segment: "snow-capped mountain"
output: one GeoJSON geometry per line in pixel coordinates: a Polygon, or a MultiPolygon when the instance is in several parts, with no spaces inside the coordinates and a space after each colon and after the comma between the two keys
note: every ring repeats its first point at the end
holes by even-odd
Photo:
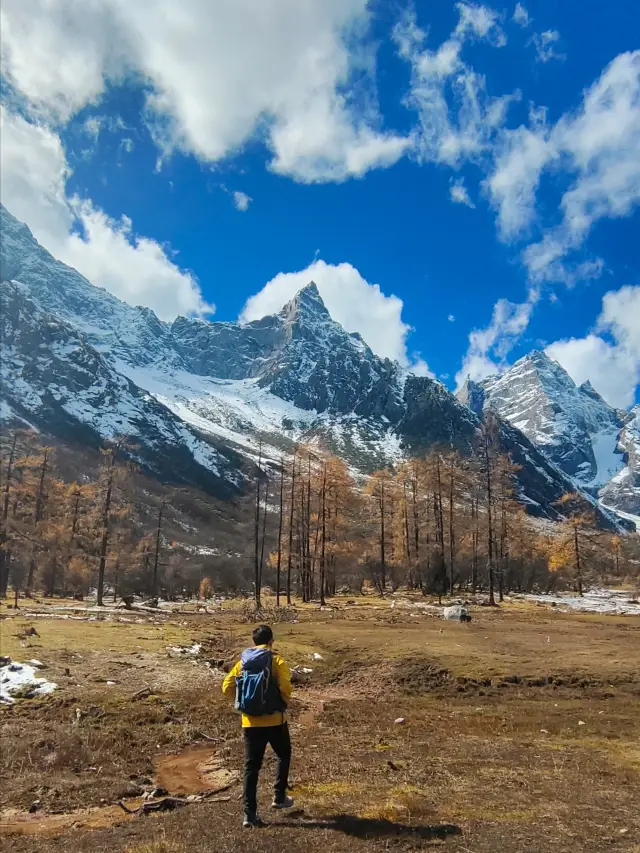
{"type": "MultiPolygon", "coordinates": [[[[2,350],[2,416],[26,421],[45,432],[94,444],[117,434],[132,436],[145,467],[164,478],[194,482],[218,494],[242,488],[243,470],[256,458],[259,441],[266,456],[276,459],[300,440],[324,443],[358,471],[367,472],[438,443],[469,452],[476,439],[480,419],[437,381],[408,374],[396,363],[377,357],[358,334],[350,334],[331,318],[313,281],[276,314],[247,324],[216,322],[180,317],[171,323],[162,322],[149,309],[127,305],[57,260],[38,244],[27,227],[1,206],[2,350]]],[[[505,420],[501,425],[501,441],[520,467],[518,491],[533,513],[552,518],[559,514],[553,503],[574,485],[525,435],[505,420]]],[[[603,511],[603,524],[611,518],[603,511]]]]}
{"type": "Polygon", "coordinates": [[[44,312],[27,296],[20,285],[3,280],[0,307],[0,335],[2,354],[0,371],[2,416],[4,420],[16,419],[39,430],[94,446],[102,439],[125,436],[135,447],[135,454],[148,469],[177,481],[190,482],[222,496],[232,494],[240,485],[238,457],[228,449],[214,446],[121,373],[71,325],[52,314],[44,312]]]}
{"type": "Polygon", "coordinates": [[[624,514],[635,516],[634,521],[640,516],[640,405],[636,405],[627,415],[618,439],[618,448],[623,452],[625,464],[600,491],[600,499],[603,505],[615,509],[624,514]]]}
{"type": "Polygon", "coordinates": [[[541,352],[535,351],[518,361],[506,372],[477,383],[467,380],[457,397],[477,414],[487,409],[493,410],[523,433],[552,461],[572,479],[578,488],[589,490],[607,506],[632,514],[640,514],[640,439],[638,407],[630,413],[614,409],[598,393],[588,381],[578,387],[562,366],[541,352]]]}

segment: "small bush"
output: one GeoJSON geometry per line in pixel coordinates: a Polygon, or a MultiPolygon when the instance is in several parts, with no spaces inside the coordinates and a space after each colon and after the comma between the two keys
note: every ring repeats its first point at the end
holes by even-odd
{"type": "Polygon", "coordinates": [[[240,621],[244,623],[264,622],[271,625],[281,623],[292,623],[300,617],[295,608],[289,607],[262,606],[260,609],[256,609],[254,601],[245,601],[240,608],[240,621]]]}
{"type": "Polygon", "coordinates": [[[199,592],[199,598],[203,600],[208,600],[212,598],[213,594],[213,587],[209,578],[205,577],[200,581],[199,592]]]}

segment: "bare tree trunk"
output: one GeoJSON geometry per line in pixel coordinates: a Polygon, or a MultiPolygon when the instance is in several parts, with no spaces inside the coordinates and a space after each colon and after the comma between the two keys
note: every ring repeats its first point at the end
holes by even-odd
{"type": "Polygon", "coordinates": [[[443,504],[440,456],[438,452],[436,455],[436,470],[437,492],[437,507],[433,507],[437,511],[436,527],[437,525],[438,542],[440,550],[440,557],[445,572],[447,571],[445,555],[444,534],[444,523],[443,504]]]}
{"type": "Polygon", "coordinates": [[[260,491],[260,486],[262,455],[262,444],[260,441],[259,448],[259,453],[258,466],[256,474],[255,508],[254,527],[254,594],[256,609],[260,609],[261,603],[260,574],[260,553],[259,544],[260,522],[260,502],[261,498],[260,491]]]}
{"type": "Polygon", "coordinates": [[[322,495],[318,494],[318,511],[314,543],[314,550],[311,562],[309,600],[313,600],[315,589],[314,581],[316,572],[318,549],[321,525],[321,509],[322,495]]]}
{"type": "MultiPolygon", "coordinates": [[[[34,533],[42,517],[44,502],[44,491],[45,479],[48,465],[49,451],[45,448],[40,474],[34,514],[34,533]]],[[[31,596],[36,564],[35,556],[33,554],[30,560],[26,589],[26,596],[31,596]]]]}
{"type": "Polygon", "coordinates": [[[507,527],[506,508],[504,498],[501,504],[501,527],[500,550],[500,570],[498,576],[499,601],[504,602],[504,580],[507,558],[507,527]]]}
{"type": "Polygon", "coordinates": [[[16,454],[17,442],[17,433],[14,432],[11,448],[7,465],[7,470],[3,492],[3,504],[2,517],[3,521],[7,521],[10,501],[10,493],[12,481],[13,469],[16,454]]]}
{"type": "Polygon", "coordinates": [[[579,543],[578,527],[576,523],[574,526],[574,544],[576,568],[576,574],[577,590],[579,595],[583,596],[582,573],[581,557],[579,543]]]}
{"type": "Polygon", "coordinates": [[[119,565],[120,563],[119,556],[116,556],[116,559],[114,569],[114,583],[113,602],[115,603],[117,600],[118,589],[119,575],[119,565]]]}
{"type": "Polygon", "coordinates": [[[281,456],[281,468],[279,498],[279,520],[278,533],[277,554],[276,577],[276,607],[280,607],[281,581],[281,568],[282,546],[283,514],[284,486],[284,458],[281,456]]]}
{"type": "Polygon", "coordinates": [[[145,579],[145,583],[146,585],[148,573],[150,558],[150,550],[148,545],[144,543],[143,548],[143,575],[145,579]]]}
{"type": "Polygon", "coordinates": [[[308,601],[307,561],[307,555],[308,537],[307,532],[306,487],[304,480],[301,484],[300,495],[299,543],[300,583],[303,602],[308,601]]]}
{"type": "Polygon", "coordinates": [[[454,529],[454,458],[452,453],[450,467],[449,490],[449,564],[449,593],[452,597],[454,589],[454,572],[455,568],[454,561],[455,548],[454,529]]]}
{"type": "Polygon", "coordinates": [[[99,560],[98,582],[97,589],[97,605],[103,607],[104,582],[109,536],[110,508],[111,508],[115,463],[115,450],[110,451],[110,459],[107,474],[107,484],[102,516],[102,533],[99,560]]]}
{"type": "Polygon", "coordinates": [[[386,550],[385,527],[385,497],[384,480],[380,480],[380,495],[379,499],[380,515],[380,550],[381,572],[380,582],[381,594],[384,595],[386,588],[386,550]]]}
{"type": "Polygon", "coordinates": [[[486,470],[487,509],[488,523],[488,570],[489,592],[489,604],[495,606],[494,581],[494,544],[493,521],[492,498],[491,460],[489,450],[489,439],[485,426],[484,439],[484,451],[486,470]]]}
{"type": "Polygon", "coordinates": [[[472,537],[472,591],[475,595],[477,588],[478,551],[479,538],[478,515],[478,501],[477,498],[472,499],[472,515],[474,526],[472,537]]]}
{"type": "Polygon", "coordinates": [[[407,487],[406,478],[403,481],[403,534],[409,581],[410,588],[415,588],[415,581],[413,569],[411,561],[411,550],[409,524],[409,518],[407,494],[407,487]]]}
{"type": "Polygon", "coordinates": [[[294,452],[292,466],[289,521],[288,542],[287,569],[287,587],[286,591],[287,599],[287,605],[291,605],[291,577],[292,561],[293,539],[294,506],[295,496],[296,466],[296,456],[294,452]]]}
{"type": "Polygon", "coordinates": [[[414,546],[416,563],[419,563],[420,550],[419,533],[419,522],[417,504],[417,484],[415,476],[411,479],[412,495],[412,506],[414,530],[414,546]]]}
{"type": "Polygon", "coordinates": [[[156,532],[155,546],[153,574],[152,596],[157,599],[159,593],[158,584],[158,570],[162,528],[163,516],[166,501],[162,500],[159,511],[156,532]]]}
{"type": "Polygon", "coordinates": [[[269,487],[268,475],[265,484],[264,504],[262,522],[262,528],[259,572],[260,590],[262,587],[263,574],[266,531],[267,506],[269,487]]]}
{"type": "Polygon", "coordinates": [[[311,585],[311,454],[308,455],[308,465],[306,491],[307,496],[306,500],[305,545],[305,552],[306,556],[305,565],[306,591],[305,589],[306,601],[310,601],[312,596],[311,585]]]}
{"type": "Polygon", "coordinates": [[[321,555],[320,566],[320,600],[321,606],[325,606],[325,587],[326,565],[326,493],[327,473],[326,462],[323,473],[323,480],[321,496],[321,513],[322,535],[321,555]]]}
{"type": "Polygon", "coordinates": [[[15,460],[17,444],[17,432],[14,432],[9,456],[7,464],[7,469],[3,491],[2,522],[2,528],[0,531],[0,597],[4,598],[7,592],[9,568],[9,558],[6,546],[8,541],[7,527],[13,471],[15,460]]]}

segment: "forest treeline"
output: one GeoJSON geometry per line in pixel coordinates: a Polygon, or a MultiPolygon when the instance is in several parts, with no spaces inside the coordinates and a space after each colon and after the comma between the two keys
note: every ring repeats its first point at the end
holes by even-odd
{"type": "Polygon", "coordinates": [[[358,592],[366,586],[382,594],[403,587],[438,596],[481,591],[494,603],[510,592],[572,588],[579,593],[591,583],[637,582],[640,575],[640,536],[611,534],[598,529],[590,505],[578,495],[566,494],[559,503],[564,522],[546,523],[527,515],[515,492],[515,467],[499,447],[499,435],[489,418],[479,433],[475,452],[469,457],[443,447],[365,478],[353,473],[344,461],[315,447],[303,446],[275,461],[259,452],[251,493],[240,502],[236,538],[217,529],[215,513],[197,528],[198,546],[176,542],[167,522],[174,510],[172,493],[160,494],[140,513],[141,492],[130,449],[116,443],[103,449],[97,468],[73,481],[61,477],[54,450],[39,443],[31,432],[17,431],[4,436],[1,447],[0,596],[45,594],[81,597],[96,589],[98,604],[136,594],[154,598],[237,593],[253,596],[259,606],[264,588],[274,592],[280,605],[296,597],[323,602],[340,591],[358,592]]]}

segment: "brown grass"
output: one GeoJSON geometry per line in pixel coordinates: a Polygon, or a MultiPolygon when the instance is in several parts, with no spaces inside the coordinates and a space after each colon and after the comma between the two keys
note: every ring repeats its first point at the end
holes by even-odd
{"type": "MultiPolygon", "coordinates": [[[[374,600],[339,614],[308,608],[300,611],[300,622],[277,624],[277,646],[293,664],[312,666],[311,684],[299,690],[291,721],[295,750],[293,777],[297,811],[274,817],[258,838],[261,851],[347,852],[441,848],[464,853],[571,853],[631,852],[640,842],[640,642],[640,619],[561,614],[538,608],[478,610],[472,625],[451,625],[427,616],[398,623],[396,614],[374,600]],[[311,661],[314,651],[324,660],[311,661]]],[[[203,654],[229,660],[247,643],[248,627],[233,610],[214,618],[174,618],[165,626],[106,623],[105,645],[99,646],[95,623],[73,622],[65,643],[60,623],[38,620],[41,650],[28,654],[46,661],[53,676],[70,667],[74,681],[47,700],[17,703],[0,711],[4,763],[3,805],[24,808],[39,798],[44,809],[68,809],[113,800],[153,773],[153,756],[187,747],[203,732],[216,739],[217,756],[232,770],[240,765],[242,748],[236,721],[219,691],[219,681],[203,665],[167,656],[168,637],[205,640],[203,654]],[[114,687],[88,680],[98,667],[118,680],[114,687]],[[136,701],[130,697],[151,679],[153,695],[136,701]],[[71,648],[83,648],[82,659],[73,661],[71,648]],[[152,648],[139,649],[144,631],[152,648]],[[76,707],[82,709],[80,724],[74,724],[76,707]]],[[[174,814],[144,818],[107,829],[47,834],[47,850],[65,850],[71,837],[77,851],[140,853],[232,853],[247,845],[240,826],[239,788],[232,788],[229,803],[193,805],[174,814]]],[[[36,837],[5,837],[5,850],[19,853],[39,850],[36,837]]],[[[262,787],[265,805],[274,761],[268,757],[262,787]]]]}

